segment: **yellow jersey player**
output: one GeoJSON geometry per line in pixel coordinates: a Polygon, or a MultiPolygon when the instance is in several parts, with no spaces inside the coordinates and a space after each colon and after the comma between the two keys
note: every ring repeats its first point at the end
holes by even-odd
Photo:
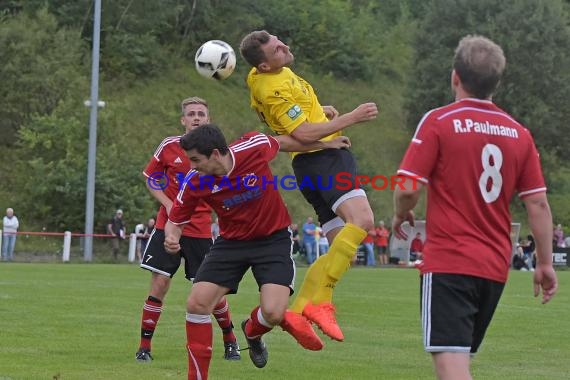
{"type": "MultiPolygon", "coordinates": [[[[342,342],[344,336],[336,321],[335,309],[332,303],[332,293],[336,284],[347,270],[358,246],[367,234],[368,230],[374,227],[373,213],[365,193],[358,185],[356,178],[356,162],[349,149],[322,149],[310,152],[292,152],[292,164],[299,187],[306,200],[312,205],[322,225],[323,232],[332,243],[328,254],[320,257],[309,268],[298,295],[291,306],[293,312],[300,313],[317,325],[327,336],[342,342]],[[340,185],[334,180],[338,173],[343,173],[343,180],[348,177],[352,179],[352,186],[340,185]]],[[[287,45],[266,31],[253,31],[241,40],[240,51],[243,57],[252,67],[247,79],[251,97],[251,105],[257,112],[262,120],[277,134],[290,136],[302,144],[309,144],[318,141],[329,141],[339,136],[345,127],[377,118],[378,110],[375,103],[363,103],[349,113],[340,115],[334,107],[321,105],[311,85],[293,72],[288,66],[293,62],[294,58],[287,45]]]]}

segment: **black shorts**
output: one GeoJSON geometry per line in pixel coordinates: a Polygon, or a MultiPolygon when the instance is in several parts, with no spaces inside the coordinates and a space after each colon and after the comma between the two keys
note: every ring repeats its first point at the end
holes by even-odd
{"type": "Polygon", "coordinates": [[[209,251],[212,244],[212,239],[208,238],[197,238],[182,236],[180,240],[181,250],[178,254],[173,255],[166,252],[164,245],[165,235],[164,230],[155,229],[150,237],[140,265],[144,269],[172,278],[180,266],[182,257],[184,260],[185,276],[188,280],[192,281],[205,256],[209,251]]]}
{"type": "Polygon", "coordinates": [[[344,195],[356,189],[355,180],[357,173],[356,162],[351,152],[346,149],[325,149],[316,152],[297,154],[292,161],[292,166],[296,177],[297,185],[305,198],[313,207],[322,225],[328,222],[337,216],[333,210],[333,205],[344,195]],[[339,183],[337,175],[340,175],[341,180],[339,183]]]}
{"type": "Polygon", "coordinates": [[[427,352],[449,352],[476,353],[484,337],[486,331],[490,323],[504,288],[504,284],[483,278],[465,275],[437,273],[425,273],[421,278],[421,312],[424,347],[427,352]]]}
{"type": "Polygon", "coordinates": [[[263,239],[245,241],[241,240],[228,240],[218,237],[199,269],[194,282],[210,282],[230,289],[228,293],[233,294],[237,293],[239,282],[250,267],[260,289],[263,284],[276,284],[290,287],[290,294],[293,294],[293,289],[296,271],[292,253],[292,247],[293,243],[290,231],[286,229],[282,229],[263,239]]]}

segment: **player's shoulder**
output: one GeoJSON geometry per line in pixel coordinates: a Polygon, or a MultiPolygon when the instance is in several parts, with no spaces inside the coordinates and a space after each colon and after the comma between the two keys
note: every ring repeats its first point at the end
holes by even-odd
{"type": "Polygon", "coordinates": [[[171,136],[162,140],[162,141],[156,148],[153,156],[157,159],[160,160],[166,159],[167,156],[175,154],[175,155],[179,156],[182,149],[180,145],[180,140],[181,136],[171,136]]]}
{"type": "Polygon", "coordinates": [[[256,131],[252,131],[244,134],[230,145],[230,149],[235,153],[248,153],[250,154],[257,151],[263,151],[269,149],[274,146],[274,147],[278,147],[279,145],[277,141],[274,137],[256,131]]]}
{"type": "Polygon", "coordinates": [[[161,142],[161,144],[173,144],[173,143],[177,144],[179,143],[182,136],[180,135],[176,135],[174,136],[169,136],[164,138],[161,142]]]}
{"type": "Polygon", "coordinates": [[[462,105],[458,102],[454,102],[449,104],[442,106],[434,108],[425,113],[423,117],[424,120],[430,120],[439,121],[445,118],[450,115],[460,112],[462,105]]]}
{"type": "Polygon", "coordinates": [[[179,135],[177,136],[169,136],[163,139],[158,146],[156,150],[159,151],[167,148],[171,149],[173,147],[177,148],[178,146],[179,148],[180,138],[183,137],[179,135]]]}
{"type": "Polygon", "coordinates": [[[289,68],[285,67],[278,73],[258,73],[260,72],[250,73],[248,81],[252,90],[258,98],[264,98],[271,97],[279,93],[291,88],[294,84],[295,75],[289,68]]]}
{"type": "Polygon", "coordinates": [[[270,136],[260,132],[256,131],[251,131],[244,134],[230,145],[230,146],[234,147],[239,146],[249,146],[253,145],[257,143],[270,143],[270,136]]]}

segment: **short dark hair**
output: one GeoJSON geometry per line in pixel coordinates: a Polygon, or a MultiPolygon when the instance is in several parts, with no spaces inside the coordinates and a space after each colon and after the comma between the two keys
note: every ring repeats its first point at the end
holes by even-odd
{"type": "Polygon", "coordinates": [[[240,44],[240,53],[246,62],[252,66],[252,67],[256,67],[263,62],[267,58],[261,48],[261,46],[265,44],[270,40],[271,36],[266,30],[261,30],[259,31],[254,31],[246,35],[242,40],[240,44]]]}
{"type": "Polygon", "coordinates": [[[486,37],[475,35],[467,35],[461,39],[455,53],[453,63],[453,67],[460,79],[464,89],[470,94],[480,99],[485,99],[490,97],[496,90],[503,73],[506,64],[506,60],[503,51],[501,47],[486,37]]]}
{"type": "Polygon", "coordinates": [[[226,155],[229,150],[225,137],[217,125],[213,124],[205,124],[192,130],[180,138],[180,145],[186,152],[194,149],[199,153],[204,155],[210,157],[214,149],[217,149],[222,155],[226,155]]]}

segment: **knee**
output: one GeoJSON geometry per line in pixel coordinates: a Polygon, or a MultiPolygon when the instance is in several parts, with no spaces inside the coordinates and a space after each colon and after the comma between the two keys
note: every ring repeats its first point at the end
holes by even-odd
{"type": "Polygon", "coordinates": [[[375,227],[374,222],[374,216],[372,211],[369,206],[367,207],[363,207],[353,212],[348,212],[344,219],[346,223],[350,223],[355,225],[359,227],[364,230],[369,231],[375,227]]]}
{"type": "Polygon", "coordinates": [[[355,215],[351,221],[346,221],[355,225],[366,231],[368,231],[374,228],[375,227],[374,222],[373,214],[371,210],[369,211],[371,212],[363,214],[355,215]]]}
{"type": "Polygon", "coordinates": [[[270,325],[275,326],[280,324],[283,319],[284,313],[280,312],[276,312],[272,311],[273,312],[263,313],[264,318],[270,325]]]}
{"type": "Polygon", "coordinates": [[[196,297],[190,296],[187,301],[186,308],[187,312],[193,314],[208,315],[212,313],[214,306],[207,300],[203,300],[196,297]]]}

